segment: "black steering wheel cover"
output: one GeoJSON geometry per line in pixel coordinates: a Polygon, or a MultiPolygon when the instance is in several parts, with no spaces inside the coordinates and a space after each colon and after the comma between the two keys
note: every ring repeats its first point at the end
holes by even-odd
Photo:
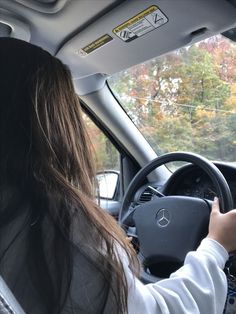
{"type": "Polygon", "coordinates": [[[144,178],[155,169],[164,164],[175,161],[183,161],[187,162],[192,163],[200,167],[204,172],[208,174],[212,181],[216,189],[218,196],[220,200],[221,210],[223,213],[233,209],[233,201],[230,189],[227,182],[222,174],[218,168],[214,164],[204,157],[194,153],[182,152],[175,152],[173,153],[168,153],[156,158],[150,162],[139,171],[135,176],[131,182],[129,186],[123,201],[120,213],[119,220],[122,223],[123,218],[128,210],[134,195],[144,178]]]}

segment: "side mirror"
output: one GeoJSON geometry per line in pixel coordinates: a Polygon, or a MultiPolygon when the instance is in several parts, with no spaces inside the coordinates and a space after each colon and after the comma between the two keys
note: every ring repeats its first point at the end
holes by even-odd
{"type": "Polygon", "coordinates": [[[109,199],[111,200],[114,198],[116,191],[118,187],[119,181],[119,172],[117,171],[109,170],[107,171],[99,172],[96,174],[96,178],[98,187],[98,197],[105,199],[109,199]]]}

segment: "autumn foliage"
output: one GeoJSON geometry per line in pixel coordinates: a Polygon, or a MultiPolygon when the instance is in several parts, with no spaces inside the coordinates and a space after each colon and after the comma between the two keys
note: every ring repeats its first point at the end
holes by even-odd
{"type": "Polygon", "coordinates": [[[183,48],[164,56],[156,58],[118,74],[109,79],[109,84],[132,119],[137,126],[147,138],[158,154],[171,151],[182,150],[196,152],[214,160],[236,161],[236,44],[226,39],[222,36],[216,36],[191,46],[183,48]]]}
{"type": "MultiPolygon", "coordinates": [[[[119,73],[109,78],[108,83],[124,108],[158,154],[166,152],[181,150],[199,153],[213,160],[236,161],[236,44],[219,35],[188,47],[185,47],[164,56],[153,59],[145,63],[119,73]]],[[[88,120],[87,122],[96,153],[98,169],[117,169],[119,161],[117,151],[105,135],[88,120]]]]}

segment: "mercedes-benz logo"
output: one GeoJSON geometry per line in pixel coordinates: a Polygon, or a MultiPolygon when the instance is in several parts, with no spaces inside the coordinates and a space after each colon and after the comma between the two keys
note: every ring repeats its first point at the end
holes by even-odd
{"type": "Polygon", "coordinates": [[[160,209],[157,213],[156,217],[158,226],[162,227],[166,227],[170,222],[171,217],[170,212],[166,209],[162,208],[164,209],[160,209]]]}

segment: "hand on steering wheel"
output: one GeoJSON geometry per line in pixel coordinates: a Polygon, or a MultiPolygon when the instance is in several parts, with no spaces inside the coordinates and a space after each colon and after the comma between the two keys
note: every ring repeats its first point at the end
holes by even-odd
{"type": "Polygon", "coordinates": [[[215,198],[212,205],[212,209],[210,217],[209,230],[208,237],[213,239],[217,241],[229,252],[236,250],[236,231],[235,233],[236,227],[236,210],[233,210],[223,215],[220,211],[219,202],[218,198],[215,198]]]}

